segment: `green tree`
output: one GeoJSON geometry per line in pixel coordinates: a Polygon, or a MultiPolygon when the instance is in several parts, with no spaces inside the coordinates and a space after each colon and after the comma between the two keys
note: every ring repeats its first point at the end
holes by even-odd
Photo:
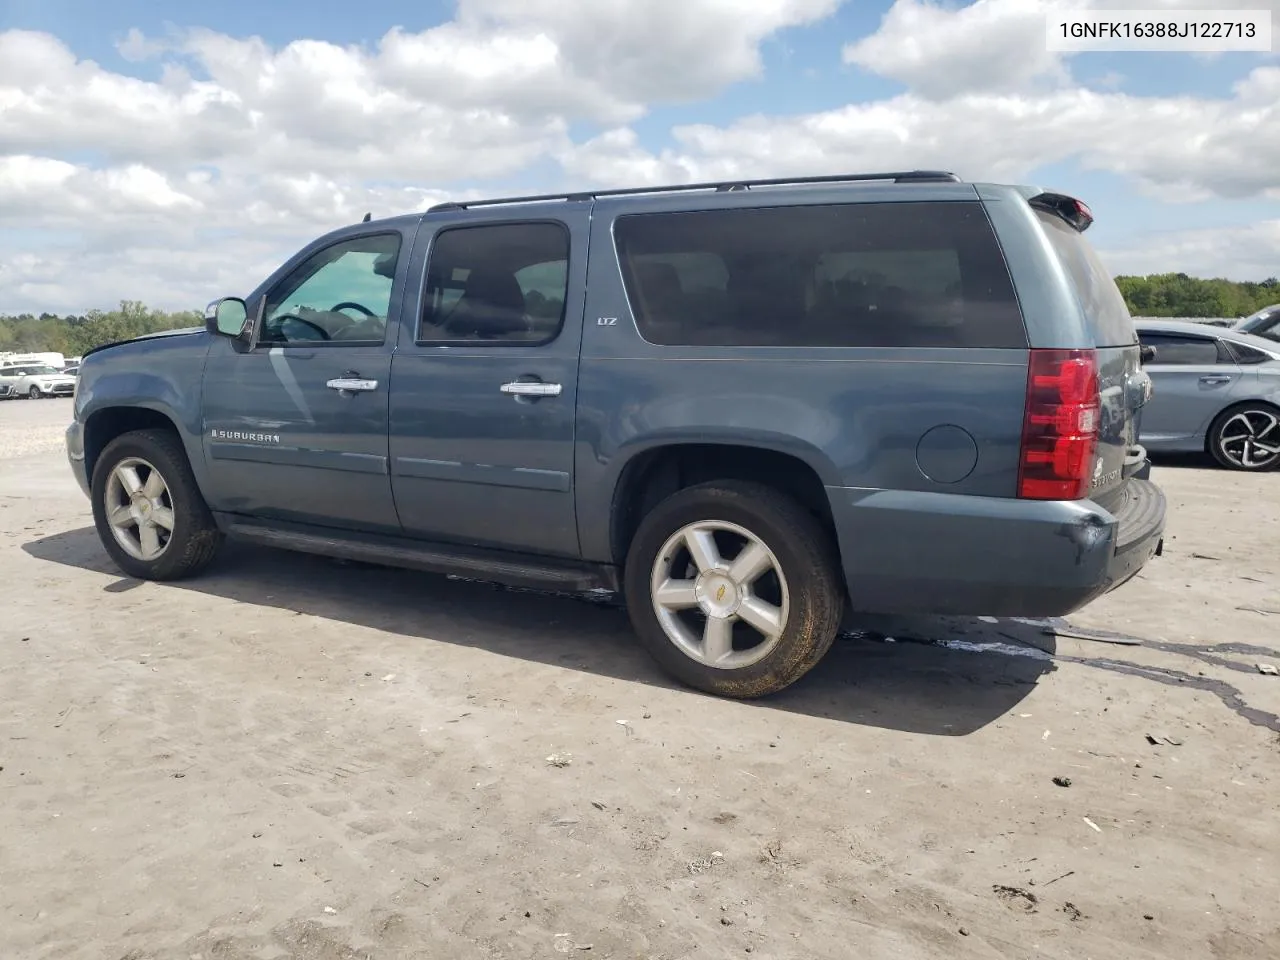
{"type": "Polygon", "coordinates": [[[1171,273],[1143,276],[1120,276],[1115,279],[1132,313],[1138,316],[1229,318],[1245,316],[1280,300],[1280,285],[1274,277],[1259,283],[1232,281],[1220,278],[1208,279],[1193,278],[1183,273],[1171,273]]]}
{"type": "Polygon", "coordinates": [[[125,300],[111,311],[91,310],[84,315],[59,316],[45,312],[38,317],[31,314],[0,316],[0,352],[60,352],[68,356],[77,356],[97,346],[163,330],[201,325],[201,313],[197,311],[167,312],[153,309],[138,301],[125,300]]]}

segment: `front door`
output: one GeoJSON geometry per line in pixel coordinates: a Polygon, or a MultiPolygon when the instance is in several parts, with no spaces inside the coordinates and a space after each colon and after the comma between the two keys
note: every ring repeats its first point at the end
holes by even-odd
{"type": "Polygon", "coordinates": [[[212,508],[232,513],[360,530],[399,532],[399,523],[392,500],[387,455],[389,378],[404,270],[398,268],[411,238],[387,230],[355,235],[306,253],[267,291],[251,349],[218,337],[207,360],[204,383],[204,439],[212,508]]]}
{"type": "MultiPolygon", "coordinates": [[[[588,212],[571,208],[554,220],[510,215],[501,222],[474,223],[475,213],[439,227],[430,241],[418,316],[402,323],[400,344],[393,360],[390,423],[391,472],[396,505],[406,533],[422,539],[564,557],[578,557],[573,471],[577,374],[581,333],[588,212]]],[[[423,267],[415,265],[413,276],[424,276],[423,267]]]]}

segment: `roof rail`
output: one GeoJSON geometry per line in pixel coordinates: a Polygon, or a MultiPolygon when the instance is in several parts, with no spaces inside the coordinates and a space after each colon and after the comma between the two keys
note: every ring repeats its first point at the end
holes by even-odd
{"type": "Polygon", "coordinates": [[[734,192],[762,186],[790,186],[885,181],[900,183],[962,182],[960,177],[948,171],[915,170],[895,172],[721,181],[555,194],[551,194],[440,203],[428,208],[428,213],[463,210],[478,207],[510,204],[555,201],[573,202],[606,197],[636,196],[662,193],[707,190],[718,192],[734,192]]]}

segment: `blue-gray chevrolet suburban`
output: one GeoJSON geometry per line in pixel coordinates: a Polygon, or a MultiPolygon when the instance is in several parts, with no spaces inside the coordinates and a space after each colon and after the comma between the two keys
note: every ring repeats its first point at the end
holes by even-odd
{"type": "Polygon", "coordinates": [[[1079,199],[1040,188],[967,182],[948,172],[909,172],[685,185],[439,204],[422,213],[346,226],[308,244],[247,296],[213,301],[202,326],[101,347],[83,357],[66,447],[106,551],[128,576],[163,581],[190,576],[209,564],[224,538],[534,588],[621,595],[639,639],[664,669],[685,684],[720,695],[751,698],[786,688],[820,661],[847,616],[906,613],[1042,617],[1066,615],[1131,578],[1162,546],[1166,504],[1136,433],[1150,391],[1133,323],[1115,283],[1084,236],[1094,216],[1079,199]]]}

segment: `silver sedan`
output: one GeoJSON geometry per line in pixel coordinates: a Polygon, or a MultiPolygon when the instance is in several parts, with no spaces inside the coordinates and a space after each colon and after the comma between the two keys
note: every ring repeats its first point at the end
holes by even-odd
{"type": "Polygon", "coordinates": [[[1233,329],[1180,321],[1136,320],[1141,344],[1156,351],[1143,367],[1153,381],[1153,394],[1141,413],[1140,442],[1152,452],[1208,452],[1225,468],[1259,472],[1280,466],[1280,343],[1233,329]]]}

